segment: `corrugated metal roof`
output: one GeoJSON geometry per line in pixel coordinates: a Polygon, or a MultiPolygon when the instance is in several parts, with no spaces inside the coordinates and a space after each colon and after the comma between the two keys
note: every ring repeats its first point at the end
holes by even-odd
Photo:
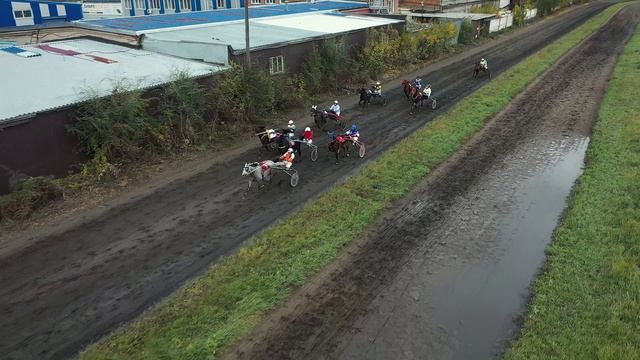
{"type": "Polygon", "coordinates": [[[199,76],[224,69],[208,64],[186,60],[141,50],[84,39],[47,43],[54,48],[80,53],[72,56],[49,52],[36,46],[21,46],[26,50],[43,55],[30,58],[24,58],[0,50],[0,95],[0,124],[31,114],[67,106],[87,99],[89,89],[101,95],[107,95],[112,89],[115,82],[126,81],[136,88],[146,88],[168,82],[175,71],[180,70],[188,71],[192,76],[199,76]]]}
{"type": "MultiPolygon", "coordinates": [[[[251,47],[256,48],[300,41],[307,39],[385,25],[402,22],[398,20],[378,17],[347,15],[339,16],[333,16],[329,14],[308,14],[296,16],[250,20],[251,47]]],[[[231,23],[214,25],[192,29],[165,31],[144,35],[150,39],[173,41],[191,41],[195,42],[230,45],[235,51],[245,51],[245,35],[243,23],[231,23]]]]}
{"type": "MultiPolygon", "coordinates": [[[[128,31],[138,34],[146,33],[153,30],[191,26],[196,26],[233,21],[239,21],[244,19],[244,8],[236,8],[234,9],[223,9],[207,11],[187,12],[171,14],[139,16],[111,19],[91,20],[79,21],[78,24],[94,27],[128,31]]],[[[303,2],[278,5],[249,6],[250,18],[258,18],[300,14],[304,13],[355,9],[369,6],[366,2],[354,1],[345,1],[329,0],[331,1],[303,2]]]]}

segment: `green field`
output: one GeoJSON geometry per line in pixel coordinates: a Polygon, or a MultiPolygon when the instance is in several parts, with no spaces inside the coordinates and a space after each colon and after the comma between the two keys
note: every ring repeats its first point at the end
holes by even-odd
{"type": "Polygon", "coordinates": [[[637,96],[637,90],[640,86],[640,33],[637,29],[635,34],[620,58],[600,109],[599,117],[588,152],[586,169],[573,193],[568,213],[556,232],[554,241],[549,248],[546,269],[535,284],[533,300],[529,310],[522,336],[507,353],[507,359],[544,359],[555,358],[578,359],[640,359],[640,101],[637,96]]]}
{"type": "Polygon", "coordinates": [[[432,169],[452,155],[495,114],[503,108],[530,83],[553,64],[561,56],[605,23],[623,5],[617,5],[606,10],[569,34],[507,71],[487,85],[455,106],[447,113],[426,125],[376,160],[368,164],[356,175],[310,202],[289,218],[271,227],[233,255],[212,268],[204,275],[190,282],[132,324],[101,340],[81,355],[82,359],[207,359],[214,357],[221,349],[252,329],[267,310],[287,299],[292,290],[336,257],[344,246],[354,238],[395,200],[405,196],[410,188],[425,178],[432,169]]]}

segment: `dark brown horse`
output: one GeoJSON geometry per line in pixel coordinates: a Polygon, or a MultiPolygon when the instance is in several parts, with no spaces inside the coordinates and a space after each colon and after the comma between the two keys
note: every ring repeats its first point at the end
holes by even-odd
{"type": "Polygon", "coordinates": [[[315,104],[311,108],[311,116],[314,118],[314,122],[319,129],[324,130],[333,130],[344,127],[343,117],[324,110],[320,110],[315,104]]]}
{"type": "Polygon", "coordinates": [[[413,110],[419,111],[420,107],[422,107],[424,99],[423,93],[416,88],[414,86],[410,94],[411,102],[412,100],[411,112],[415,111],[413,110]]]}
{"type": "Polygon", "coordinates": [[[343,135],[339,135],[334,137],[333,141],[330,142],[328,147],[330,152],[334,152],[336,159],[336,164],[340,163],[339,162],[339,155],[342,154],[345,158],[348,154],[348,144],[347,137],[343,135]]]}
{"type": "Polygon", "coordinates": [[[410,96],[413,89],[413,87],[409,81],[405,79],[406,80],[402,80],[402,84],[404,93],[407,99],[407,100],[411,101],[411,97],[410,96]]]}
{"type": "Polygon", "coordinates": [[[359,90],[359,96],[360,96],[359,100],[359,104],[362,108],[367,107],[370,103],[372,95],[371,91],[363,86],[359,90]]]}
{"type": "Polygon", "coordinates": [[[491,73],[489,69],[487,68],[485,68],[480,65],[480,61],[476,61],[474,65],[474,69],[473,78],[477,78],[479,76],[480,72],[484,72],[488,73],[490,80],[491,78],[491,73]]]}
{"type": "Polygon", "coordinates": [[[274,150],[273,149],[273,145],[271,139],[270,139],[265,126],[254,126],[253,130],[255,134],[259,139],[261,143],[263,148],[268,151],[274,150]]]}

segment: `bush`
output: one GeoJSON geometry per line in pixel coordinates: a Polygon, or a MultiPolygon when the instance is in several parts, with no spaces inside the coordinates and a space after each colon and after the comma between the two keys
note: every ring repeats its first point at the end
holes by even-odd
{"type": "Polygon", "coordinates": [[[513,21],[515,26],[523,26],[525,22],[526,13],[526,9],[520,6],[521,5],[516,5],[514,9],[514,17],[513,21]]]}
{"type": "Polygon", "coordinates": [[[302,66],[302,70],[301,74],[304,81],[310,94],[316,94],[320,92],[322,88],[323,84],[323,72],[322,61],[320,51],[315,47],[309,56],[302,66]]]}
{"type": "Polygon", "coordinates": [[[499,11],[499,10],[495,5],[491,4],[484,4],[480,5],[475,5],[470,8],[470,12],[473,13],[494,14],[498,15],[499,11]]]}
{"type": "Polygon", "coordinates": [[[95,91],[90,89],[87,91],[90,95],[89,99],[80,106],[72,124],[66,128],[78,139],[81,151],[91,156],[100,153],[104,154],[109,160],[134,158],[144,146],[154,142],[147,141],[150,135],[156,131],[149,128],[147,112],[148,102],[142,98],[141,90],[131,90],[130,86],[122,81],[115,84],[110,96],[101,96],[95,91]]]}
{"type": "Polygon", "coordinates": [[[203,141],[204,129],[206,123],[204,117],[206,110],[205,90],[198,84],[197,80],[192,77],[186,72],[181,71],[173,74],[171,78],[171,82],[164,88],[159,103],[160,123],[153,127],[159,130],[155,133],[163,135],[162,139],[169,146],[175,149],[180,148],[194,144],[199,144],[203,141]],[[164,135],[169,135],[165,139],[164,135]]]}
{"type": "Polygon", "coordinates": [[[29,177],[15,184],[11,193],[0,197],[0,222],[4,219],[21,220],[28,218],[34,211],[47,205],[52,201],[59,199],[63,197],[62,189],[49,178],[43,177],[29,177]]]}
{"type": "Polygon", "coordinates": [[[461,25],[458,37],[458,43],[463,44],[469,44],[473,41],[474,37],[474,30],[473,25],[470,19],[464,19],[461,25]]]}

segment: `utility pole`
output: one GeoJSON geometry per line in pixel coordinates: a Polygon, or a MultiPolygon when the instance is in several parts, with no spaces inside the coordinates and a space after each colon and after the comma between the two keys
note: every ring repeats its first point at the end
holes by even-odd
{"type": "Polygon", "coordinates": [[[252,0],[244,0],[245,16],[245,68],[249,69],[251,68],[250,49],[249,25],[249,2],[252,0]]]}

